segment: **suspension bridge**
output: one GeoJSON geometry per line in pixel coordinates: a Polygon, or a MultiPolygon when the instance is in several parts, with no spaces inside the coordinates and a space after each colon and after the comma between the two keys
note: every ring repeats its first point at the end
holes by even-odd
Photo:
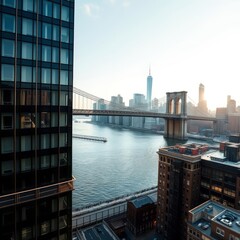
{"type": "Polygon", "coordinates": [[[74,87],[73,90],[73,115],[96,116],[107,116],[130,117],[138,117],[157,118],[161,118],[165,120],[165,125],[164,136],[168,138],[180,139],[184,140],[187,139],[187,132],[186,123],[188,120],[192,120],[209,121],[216,122],[216,118],[209,116],[200,116],[202,115],[195,116],[191,115],[187,115],[187,91],[175,92],[170,92],[166,93],[166,113],[161,113],[157,111],[150,110],[150,111],[143,109],[140,107],[126,107],[122,104],[117,104],[98,97],[74,87]]]}

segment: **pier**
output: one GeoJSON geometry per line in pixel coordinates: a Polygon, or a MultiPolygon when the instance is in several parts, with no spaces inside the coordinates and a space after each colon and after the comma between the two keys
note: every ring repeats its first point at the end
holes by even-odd
{"type": "Polygon", "coordinates": [[[95,136],[84,135],[76,134],[72,134],[72,137],[81,139],[85,140],[89,140],[94,141],[105,142],[103,143],[107,142],[107,138],[95,136]]]}

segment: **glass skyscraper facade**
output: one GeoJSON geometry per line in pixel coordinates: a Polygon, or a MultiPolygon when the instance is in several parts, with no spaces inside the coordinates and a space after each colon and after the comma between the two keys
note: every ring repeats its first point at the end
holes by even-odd
{"type": "Polygon", "coordinates": [[[72,194],[74,178],[72,176],[72,97],[73,75],[73,46],[74,24],[74,0],[0,0],[0,52],[1,56],[0,69],[0,240],[18,239],[23,240],[34,239],[63,240],[72,238],[72,194]]]}

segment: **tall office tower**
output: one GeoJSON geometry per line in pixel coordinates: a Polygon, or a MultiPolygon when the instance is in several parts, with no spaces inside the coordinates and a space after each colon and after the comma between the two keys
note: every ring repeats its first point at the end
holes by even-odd
{"type": "Polygon", "coordinates": [[[180,239],[185,240],[187,231],[187,221],[188,211],[194,207],[199,203],[200,176],[201,170],[200,166],[201,158],[199,152],[203,152],[207,150],[206,145],[187,144],[189,145],[178,145],[159,149],[158,153],[159,157],[158,180],[158,194],[157,217],[157,229],[159,233],[163,235],[166,239],[171,240],[176,239],[176,235],[180,239]]]}
{"type": "Polygon", "coordinates": [[[0,240],[19,239],[23,240],[32,239],[64,240],[72,238],[72,192],[73,188],[72,165],[72,96],[73,74],[73,42],[74,20],[74,0],[0,0],[0,47],[1,60],[0,71],[0,194],[0,240]]]}
{"type": "Polygon", "coordinates": [[[149,110],[151,109],[152,93],[152,85],[153,77],[152,79],[150,68],[149,69],[149,76],[147,78],[147,101],[149,110]]]}
{"type": "Polygon", "coordinates": [[[199,95],[198,110],[202,113],[200,114],[205,113],[207,113],[208,109],[207,108],[207,103],[205,99],[204,94],[205,89],[203,84],[200,84],[199,87],[199,95]]]}

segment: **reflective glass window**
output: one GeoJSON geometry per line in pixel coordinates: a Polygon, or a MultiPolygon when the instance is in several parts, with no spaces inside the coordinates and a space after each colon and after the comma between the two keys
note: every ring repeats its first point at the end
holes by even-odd
{"type": "Polygon", "coordinates": [[[67,43],[69,43],[69,29],[64,27],[62,27],[61,30],[61,41],[67,43]]]}
{"type": "Polygon", "coordinates": [[[31,35],[29,36],[33,35],[33,21],[30,19],[24,19],[26,18],[22,19],[22,34],[25,35],[31,35]]]}
{"type": "Polygon", "coordinates": [[[67,126],[67,114],[65,113],[60,113],[60,126],[67,126]]]}
{"type": "Polygon", "coordinates": [[[59,4],[54,3],[53,6],[53,17],[59,19],[60,17],[60,8],[59,4]]]}
{"type": "Polygon", "coordinates": [[[57,127],[58,125],[58,113],[52,112],[51,113],[51,127],[57,127]]]}
{"type": "Polygon", "coordinates": [[[30,151],[31,149],[31,136],[21,136],[21,151],[30,151]]]}
{"type": "Polygon", "coordinates": [[[30,82],[28,83],[32,82],[32,67],[26,66],[22,66],[21,71],[21,82],[30,82]]]}
{"type": "Polygon", "coordinates": [[[59,63],[59,49],[55,47],[53,47],[52,50],[52,62],[57,63],[59,63]]]}
{"type": "Polygon", "coordinates": [[[51,61],[51,47],[49,46],[42,45],[42,61],[52,62],[51,61]]]}
{"type": "Polygon", "coordinates": [[[44,0],[43,3],[43,15],[45,16],[52,17],[52,2],[47,0],[44,0]]]}
{"type": "Polygon", "coordinates": [[[51,105],[55,105],[54,106],[58,105],[58,92],[56,91],[51,91],[52,96],[51,97],[51,105]]]}
{"type": "Polygon", "coordinates": [[[49,39],[51,39],[52,27],[52,25],[47,23],[43,23],[42,26],[42,38],[49,39]]]}
{"type": "Polygon", "coordinates": [[[15,8],[16,6],[16,0],[3,0],[3,5],[10,7],[11,7],[15,8]]]}
{"type": "MultiPolygon", "coordinates": [[[[42,90],[41,93],[41,105],[50,105],[50,91],[46,90],[42,90]]],[[[44,124],[46,125],[46,121],[45,120],[47,120],[47,115],[42,113],[44,115],[40,115],[44,117],[45,121],[44,119],[44,124]]]]}
{"type": "Polygon", "coordinates": [[[3,175],[12,173],[14,168],[13,165],[13,161],[12,160],[10,161],[2,161],[2,173],[3,175]]]}
{"type": "Polygon", "coordinates": [[[52,69],[52,84],[58,84],[59,80],[58,82],[59,75],[59,73],[58,69],[52,69]]]}
{"type": "Polygon", "coordinates": [[[4,81],[14,81],[14,65],[4,64],[2,64],[1,67],[2,67],[1,76],[1,80],[4,81]]]}
{"type": "Polygon", "coordinates": [[[29,158],[23,158],[25,159],[21,159],[21,172],[30,171],[31,169],[31,159],[29,158]]]}
{"type": "Polygon", "coordinates": [[[69,8],[65,6],[62,6],[61,13],[61,20],[65,21],[69,21],[69,8]]]}
{"type": "Polygon", "coordinates": [[[11,32],[15,32],[15,16],[7,14],[3,14],[2,17],[2,30],[4,31],[11,32]]]}
{"type": "Polygon", "coordinates": [[[48,68],[42,68],[42,74],[41,83],[50,83],[51,79],[51,70],[48,68]]]}
{"type": "Polygon", "coordinates": [[[68,93],[63,91],[60,93],[60,105],[63,106],[67,106],[68,104],[68,93]]]}
{"type": "Polygon", "coordinates": [[[58,147],[58,134],[52,134],[51,137],[51,147],[53,148],[58,147]]]}
{"type": "Polygon", "coordinates": [[[32,6],[34,6],[33,3],[34,0],[23,0],[23,9],[24,11],[28,11],[33,12],[34,7],[32,6]]]}
{"type": "Polygon", "coordinates": [[[68,71],[62,70],[60,72],[60,84],[63,85],[68,85],[68,71]]]}
{"type": "Polygon", "coordinates": [[[69,63],[68,58],[69,60],[68,55],[68,49],[61,49],[61,63],[64,64],[68,64],[69,63]]]}
{"type": "Polygon", "coordinates": [[[32,43],[24,42],[22,42],[22,59],[28,59],[32,60],[33,56],[33,54],[32,43]]]}
{"type": "Polygon", "coordinates": [[[12,129],[13,125],[13,116],[8,114],[3,114],[2,117],[2,129],[6,130],[7,129],[12,129]]]}
{"type": "Polygon", "coordinates": [[[59,41],[59,26],[55,25],[53,25],[53,35],[52,40],[59,41]]]}
{"type": "Polygon", "coordinates": [[[1,152],[4,153],[8,153],[13,152],[13,138],[11,137],[2,137],[1,146],[1,152]]]}
{"type": "Polygon", "coordinates": [[[2,40],[2,56],[10,57],[14,57],[14,53],[15,49],[14,42],[13,40],[3,39],[2,40]]]}
{"type": "Polygon", "coordinates": [[[50,138],[49,134],[42,134],[41,137],[41,149],[48,149],[50,146],[50,138]]]}

